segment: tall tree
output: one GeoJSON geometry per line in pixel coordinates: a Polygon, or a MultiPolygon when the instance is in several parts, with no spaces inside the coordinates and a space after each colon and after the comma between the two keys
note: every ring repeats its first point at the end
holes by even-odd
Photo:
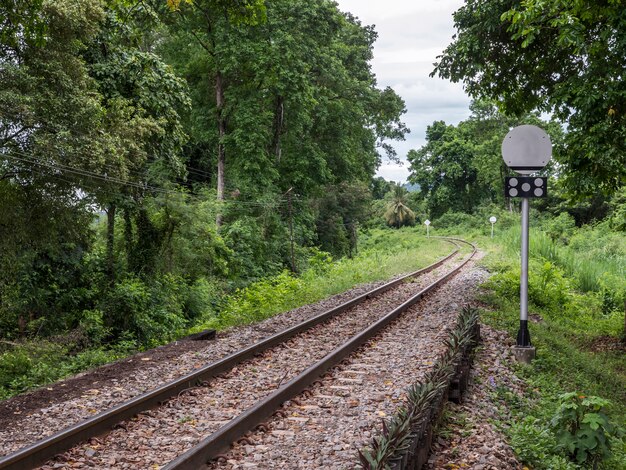
{"type": "Polygon", "coordinates": [[[567,124],[568,132],[562,151],[561,160],[570,191],[580,194],[593,194],[598,188],[610,194],[626,182],[626,84],[623,79],[624,71],[623,59],[626,55],[626,9],[623,1],[597,2],[583,2],[572,0],[549,2],[538,0],[468,0],[454,15],[458,35],[439,58],[434,72],[453,81],[463,81],[468,92],[475,97],[485,97],[498,101],[506,112],[519,114],[536,109],[551,113],[567,124]]]}
{"type": "Polygon", "coordinates": [[[481,189],[477,183],[478,176],[476,169],[472,167],[473,147],[463,136],[459,128],[446,124],[442,121],[437,121],[427,128],[426,135],[427,144],[418,150],[410,150],[407,157],[411,165],[411,174],[408,181],[419,184],[421,193],[427,198],[429,210],[431,217],[438,217],[448,210],[470,212],[477,203],[481,189]]]}
{"type": "Polygon", "coordinates": [[[70,3],[41,1],[25,2],[0,1],[0,159],[0,311],[10,320],[2,325],[10,332],[18,325],[22,333],[28,322],[48,313],[51,324],[60,321],[55,313],[72,306],[61,304],[71,299],[67,289],[77,288],[79,274],[76,269],[90,244],[89,222],[93,217],[87,210],[90,199],[79,194],[77,189],[87,186],[86,170],[101,170],[100,163],[106,159],[106,151],[113,142],[109,135],[100,132],[104,114],[95,85],[80,54],[86,44],[97,32],[104,11],[98,1],[84,0],[70,3]]]}
{"type": "Polygon", "coordinates": [[[343,182],[337,185],[327,186],[323,196],[316,200],[317,216],[316,222],[318,235],[318,241],[321,248],[338,257],[347,255],[351,257],[357,251],[358,245],[357,230],[359,224],[365,221],[369,204],[371,200],[371,194],[365,183],[359,182],[355,183],[343,182]]]}
{"type": "MultiPolygon", "coordinates": [[[[223,141],[223,150],[228,156],[223,166],[229,179],[225,182],[223,223],[234,223],[244,217],[262,217],[263,227],[270,219],[259,201],[278,201],[289,188],[299,195],[300,211],[307,209],[302,200],[319,199],[328,185],[338,185],[343,181],[368,181],[387,152],[387,139],[402,139],[407,131],[400,118],[404,110],[404,103],[392,89],[379,90],[369,65],[376,35],[372,27],[363,27],[353,16],[342,14],[331,1],[309,2],[302,0],[266,0],[266,20],[262,22],[224,25],[228,32],[219,35],[219,55],[225,102],[223,113],[225,119],[224,138],[220,140],[215,118],[218,101],[206,91],[213,82],[206,80],[216,71],[216,63],[182,22],[175,25],[172,39],[164,47],[166,54],[189,83],[194,104],[189,120],[190,143],[187,148],[193,165],[216,165],[219,158],[218,144],[223,141]]],[[[308,215],[295,220],[310,225],[302,230],[308,233],[315,219],[309,208],[308,215]]],[[[269,234],[281,234],[280,230],[263,231],[269,234]]],[[[237,243],[240,244],[242,231],[238,228],[237,243]]],[[[217,179],[215,172],[210,172],[209,179],[217,179]]]]}
{"type": "Polygon", "coordinates": [[[186,84],[152,49],[158,38],[146,33],[146,29],[157,31],[162,28],[157,16],[150,6],[142,3],[128,4],[121,2],[109,2],[105,9],[105,16],[98,32],[83,53],[90,74],[94,79],[108,115],[121,115],[125,126],[108,130],[125,144],[111,153],[106,166],[107,175],[131,184],[111,184],[92,190],[101,205],[106,207],[108,219],[107,254],[110,280],[114,280],[114,248],[116,213],[118,208],[124,209],[126,247],[128,266],[133,272],[149,272],[156,264],[156,255],[146,257],[148,253],[157,253],[164,236],[152,223],[146,212],[148,205],[145,200],[173,189],[173,181],[185,175],[181,149],[187,138],[182,125],[180,113],[185,111],[190,102],[186,84]],[[133,238],[133,226],[137,234],[133,238]]]}
{"type": "MultiPolygon", "coordinates": [[[[225,198],[225,176],[226,158],[225,141],[227,136],[228,114],[226,106],[226,91],[227,87],[224,62],[227,58],[224,48],[225,41],[237,25],[244,24],[248,25],[257,24],[265,20],[265,9],[264,0],[199,0],[193,1],[167,0],[168,5],[173,13],[179,17],[184,33],[194,38],[196,43],[207,56],[203,60],[211,64],[210,71],[204,81],[214,88],[214,111],[217,130],[217,170],[216,174],[217,200],[222,202],[225,198]]],[[[222,213],[218,212],[215,224],[219,227],[222,222],[222,213]]]]}

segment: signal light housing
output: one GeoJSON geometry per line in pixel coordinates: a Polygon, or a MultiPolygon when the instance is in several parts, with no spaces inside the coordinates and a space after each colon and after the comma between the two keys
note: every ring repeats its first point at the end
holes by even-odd
{"type": "Polygon", "coordinates": [[[547,195],[547,177],[512,176],[514,177],[505,177],[504,192],[505,197],[538,198],[545,198],[547,195]]]}

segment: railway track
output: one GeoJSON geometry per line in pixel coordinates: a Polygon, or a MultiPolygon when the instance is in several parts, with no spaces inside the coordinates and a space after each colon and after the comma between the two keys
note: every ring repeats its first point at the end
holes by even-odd
{"type": "Polygon", "coordinates": [[[443,269],[458,253],[460,240],[448,240],[457,247],[451,254],[430,266],[383,285],[324,313],[142,395],[0,459],[0,468],[22,469],[35,467],[55,455],[91,438],[90,442],[69,450],[56,463],[58,467],[62,460],[99,468],[157,468],[165,462],[171,461],[165,468],[197,468],[229,447],[231,443],[268,417],[284,402],[302,391],[322,374],[365,342],[425,295],[457,272],[472,256],[468,257],[452,269],[443,269]],[[93,438],[111,429],[114,424],[119,427],[102,438],[93,438]],[[249,383],[254,381],[255,387],[251,389],[249,383]]]}

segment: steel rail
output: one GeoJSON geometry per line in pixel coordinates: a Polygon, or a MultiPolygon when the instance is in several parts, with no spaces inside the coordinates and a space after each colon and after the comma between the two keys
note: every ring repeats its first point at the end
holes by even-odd
{"type": "Polygon", "coordinates": [[[303,391],[329,369],[334,366],[374,336],[427,294],[444,283],[470,261],[476,253],[476,248],[473,244],[459,239],[455,240],[466,243],[472,247],[472,253],[465,261],[441,277],[340,346],[336,348],[319,361],[298,375],[283,386],[264,398],[184,453],[163,467],[163,470],[194,470],[200,468],[208,462],[229,449],[231,443],[242,437],[248,432],[268,418],[286,401],[293,398],[303,391]]]}
{"type": "Polygon", "coordinates": [[[320,323],[325,321],[366,300],[392,288],[410,278],[424,274],[437,268],[457,254],[461,248],[454,240],[445,240],[457,247],[452,252],[438,261],[426,267],[384,284],[311,318],[236,352],[148,392],[142,394],[38,441],[13,453],[0,457],[0,470],[22,470],[35,467],[45,462],[56,455],[69,449],[81,442],[109,431],[116,424],[154,407],[188,389],[196,386],[232,368],[243,361],[267,350],[320,323]]]}

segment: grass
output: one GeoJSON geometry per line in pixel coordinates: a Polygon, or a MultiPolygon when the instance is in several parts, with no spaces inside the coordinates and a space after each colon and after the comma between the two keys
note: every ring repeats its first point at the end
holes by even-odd
{"type": "Polygon", "coordinates": [[[0,354],[0,400],[6,399],[30,389],[34,389],[59,380],[71,375],[117,360],[135,352],[137,348],[135,342],[122,341],[111,347],[99,347],[86,349],[77,353],[72,352],[72,342],[39,341],[19,343],[12,349],[0,354]]]}
{"type": "MultiPolygon", "coordinates": [[[[626,285],[626,243],[623,237],[599,229],[585,229],[574,236],[569,245],[558,244],[545,233],[539,230],[535,230],[531,238],[530,251],[532,256],[550,261],[562,268],[569,277],[576,282],[576,287],[583,292],[597,292],[603,290],[625,291],[626,285]]],[[[510,230],[505,249],[511,255],[519,253],[521,231],[517,228],[510,230]]]]}
{"type": "MultiPolygon", "coordinates": [[[[536,227],[531,229],[529,287],[530,312],[540,321],[530,323],[531,339],[537,350],[537,359],[529,366],[517,366],[517,373],[528,385],[528,392],[522,400],[505,393],[494,394],[494,398],[512,411],[512,418],[497,423],[508,436],[513,448],[526,464],[535,469],[579,469],[592,467],[576,464],[568,459],[563,449],[556,445],[556,435],[550,424],[558,408],[559,397],[566,392],[576,392],[582,396],[598,396],[610,400],[611,404],[606,411],[612,423],[624,429],[626,425],[626,360],[622,351],[594,351],[589,347],[599,338],[618,340],[623,333],[624,317],[624,268],[626,257],[624,236],[603,232],[603,226],[595,229],[587,228],[572,234],[567,245],[553,240],[536,227]]],[[[496,273],[486,286],[491,290],[482,298],[489,307],[482,313],[483,322],[502,330],[506,330],[515,337],[519,323],[519,229],[512,228],[492,241],[484,238],[489,253],[484,262],[487,268],[496,273]]],[[[620,437],[613,437],[613,457],[601,464],[599,468],[617,470],[626,468],[626,443],[620,437]]]]}
{"type": "Polygon", "coordinates": [[[311,261],[311,268],[297,278],[286,271],[278,276],[260,281],[236,292],[227,298],[219,315],[207,319],[194,329],[212,328],[221,329],[262,320],[278,313],[312,303],[349,289],[359,284],[388,279],[398,274],[411,272],[431,264],[451,252],[453,248],[449,243],[434,238],[426,239],[414,227],[396,230],[387,230],[375,229],[361,235],[360,252],[353,259],[344,259],[334,262],[328,257],[323,255],[311,261]]]}

